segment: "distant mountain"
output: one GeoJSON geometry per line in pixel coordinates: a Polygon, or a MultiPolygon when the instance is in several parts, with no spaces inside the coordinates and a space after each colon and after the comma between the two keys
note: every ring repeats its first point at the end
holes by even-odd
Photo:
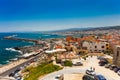
{"type": "Polygon", "coordinates": [[[62,32],[75,31],[88,31],[101,30],[110,30],[115,29],[116,30],[120,30],[120,26],[107,26],[105,27],[99,27],[95,28],[91,27],[87,28],[73,28],[61,30],[56,30],[51,32],[62,32]]]}
{"type": "Polygon", "coordinates": [[[89,30],[93,30],[91,31],[96,30],[114,30],[112,29],[116,30],[120,30],[120,26],[108,26],[104,27],[92,28],[86,29],[89,30]]]}
{"type": "Polygon", "coordinates": [[[104,26],[106,27],[101,27],[93,28],[95,27],[83,28],[73,28],[60,30],[48,31],[14,31],[11,33],[19,33],[17,32],[22,33],[27,33],[25,32],[30,33],[32,33],[30,32],[35,33],[46,33],[59,32],[65,32],[72,31],[70,32],[75,31],[88,31],[101,30],[110,30],[115,29],[116,30],[120,30],[120,26],[104,26]]]}
{"type": "Polygon", "coordinates": [[[51,31],[53,32],[60,32],[73,31],[82,31],[90,29],[91,28],[70,28],[70,29],[59,30],[51,31]]]}

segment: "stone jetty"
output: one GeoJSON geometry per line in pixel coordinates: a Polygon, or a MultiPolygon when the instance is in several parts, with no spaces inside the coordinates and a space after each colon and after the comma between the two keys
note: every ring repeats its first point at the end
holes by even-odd
{"type": "Polygon", "coordinates": [[[22,38],[18,38],[10,36],[6,36],[8,37],[4,37],[4,39],[12,40],[16,40],[29,42],[34,42],[36,44],[41,44],[41,41],[40,40],[32,39],[22,38]]]}

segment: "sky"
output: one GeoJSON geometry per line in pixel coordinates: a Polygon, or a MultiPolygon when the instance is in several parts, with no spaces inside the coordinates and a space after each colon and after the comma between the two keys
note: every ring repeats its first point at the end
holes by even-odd
{"type": "Polygon", "coordinates": [[[0,0],[0,32],[23,31],[43,31],[56,30],[72,28],[76,28],[93,27],[100,27],[109,26],[120,25],[120,0],[0,0]]]}

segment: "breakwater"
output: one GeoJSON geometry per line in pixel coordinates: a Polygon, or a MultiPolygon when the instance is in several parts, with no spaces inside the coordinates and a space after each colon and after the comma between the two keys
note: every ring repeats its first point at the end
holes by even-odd
{"type": "Polygon", "coordinates": [[[17,38],[10,36],[6,36],[8,37],[4,37],[4,39],[12,40],[16,40],[29,42],[34,42],[36,44],[41,44],[41,41],[39,40],[33,39],[21,38],[17,38]]]}

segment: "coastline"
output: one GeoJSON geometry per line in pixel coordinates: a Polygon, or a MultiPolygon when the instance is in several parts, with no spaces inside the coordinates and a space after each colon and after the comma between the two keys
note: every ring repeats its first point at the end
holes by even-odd
{"type": "Polygon", "coordinates": [[[39,53],[39,54],[35,56],[33,56],[27,59],[20,59],[16,61],[10,63],[1,67],[0,68],[0,76],[3,76],[4,77],[19,69],[21,70],[25,68],[26,66],[35,61],[35,59],[37,59],[43,56],[44,51],[40,52],[39,53]]]}
{"type": "MultiPolygon", "coordinates": [[[[18,60],[21,59],[21,56],[23,56],[24,54],[26,54],[26,53],[30,53],[29,49],[26,49],[29,48],[29,47],[32,48],[34,46],[34,44],[33,45],[25,45],[25,46],[21,46],[21,47],[9,47],[9,48],[7,47],[5,48],[6,51],[10,51],[10,52],[16,52],[20,54],[19,56],[15,56],[14,58],[12,58],[5,61],[5,64],[0,64],[0,68],[6,65],[8,65],[10,63],[14,61],[16,61],[18,60]],[[27,51],[25,52],[25,51],[27,51]]],[[[13,39],[13,40],[20,40],[24,42],[27,42],[27,43],[34,43],[34,42],[30,42],[30,41],[34,41],[32,39],[27,39],[27,38],[15,38],[15,36],[13,35],[11,36],[4,37],[4,39],[8,39],[9,40],[9,39],[12,40],[13,39]],[[29,40],[31,40],[29,41],[29,40]],[[24,40],[25,40],[25,41],[24,40]],[[28,40],[28,41],[27,40],[28,40]]]]}
{"type": "MultiPolygon", "coordinates": [[[[28,64],[28,63],[25,62],[30,62],[30,63],[35,59],[37,59],[34,57],[38,57],[45,51],[43,49],[39,49],[36,53],[36,51],[34,51],[30,53],[28,53],[22,54],[22,56],[17,58],[18,59],[13,59],[10,61],[9,59],[10,62],[7,64],[0,66],[0,75],[5,74],[3,73],[7,73],[5,72],[13,69],[16,69],[14,68],[18,66],[18,69],[22,69],[21,64],[24,64],[24,66],[28,64]],[[31,54],[30,55],[24,56],[25,55],[27,54],[31,54]]],[[[8,73],[6,74],[11,74],[9,73],[8,73]]],[[[44,49],[45,49],[45,48],[44,47],[44,49]]],[[[21,50],[21,52],[22,52],[22,51],[21,50]]]]}
{"type": "MultiPolygon", "coordinates": [[[[42,49],[42,51],[43,53],[44,49],[41,48],[45,47],[43,48],[45,48],[46,45],[46,43],[47,45],[46,40],[53,39],[60,39],[58,38],[48,38],[50,39],[46,39],[45,41],[39,40],[37,40],[39,45],[35,45],[37,44],[28,46],[26,44],[26,46],[12,47],[6,47],[5,50],[15,52],[17,52],[21,54],[20,56],[15,56],[17,57],[7,60],[10,61],[6,64],[1,64],[0,67],[0,74],[1,74],[19,65],[23,63],[28,61],[34,57],[31,57],[26,59],[22,58],[23,55],[28,53],[35,52],[36,54],[34,55],[37,55],[38,51],[38,50],[40,51],[39,49],[42,49]]],[[[32,42],[26,41],[26,42],[30,43],[34,43],[32,42]]],[[[16,38],[22,40],[23,38],[22,39],[18,38],[16,38]]],[[[27,39],[30,40],[32,39],[27,39]]],[[[25,40],[27,40],[26,38],[25,40]]],[[[40,54],[41,52],[39,52],[40,54]]]]}
{"type": "Polygon", "coordinates": [[[6,51],[16,52],[20,54],[21,55],[16,56],[13,58],[9,59],[5,61],[7,63],[3,64],[0,64],[0,68],[4,66],[8,65],[13,62],[20,60],[19,56],[20,57],[22,54],[23,56],[23,52],[19,50],[17,50],[14,48],[5,48],[6,51]]]}
{"type": "Polygon", "coordinates": [[[22,51],[18,50],[17,50],[14,48],[6,48],[4,49],[8,51],[19,52],[21,55],[22,53],[22,51]]]}
{"type": "Polygon", "coordinates": [[[20,60],[19,58],[22,54],[23,56],[23,52],[19,50],[17,50],[14,48],[5,48],[6,51],[16,52],[20,54],[21,55],[16,56],[13,58],[9,59],[5,61],[7,63],[3,64],[0,64],[0,68],[4,66],[8,65],[13,62],[20,60]]]}
{"type": "MultiPolygon", "coordinates": [[[[40,49],[38,52],[33,52],[28,54],[32,54],[32,56],[30,56],[30,57],[28,56],[29,58],[25,58],[23,57],[23,58],[19,58],[18,56],[17,58],[11,59],[11,61],[9,60],[9,63],[8,64],[0,65],[0,74],[16,66],[19,65],[25,62],[31,60],[33,58],[33,53],[34,53],[34,55],[36,55],[40,53],[43,51],[40,49]]],[[[22,56],[25,55],[25,54],[22,54],[22,56]]],[[[17,51],[17,50],[16,51],[17,51]]],[[[22,51],[21,51],[22,52],[22,51]]],[[[26,54],[27,54],[27,53],[26,54]]]]}
{"type": "Polygon", "coordinates": [[[13,61],[8,63],[8,64],[4,65],[3,64],[0,68],[0,74],[16,66],[25,62],[26,61],[30,60],[28,59],[20,59],[15,61],[13,61]]]}

